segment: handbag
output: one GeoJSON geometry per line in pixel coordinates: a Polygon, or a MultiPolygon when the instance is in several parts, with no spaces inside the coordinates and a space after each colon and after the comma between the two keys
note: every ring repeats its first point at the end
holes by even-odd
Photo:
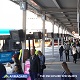
{"type": "Polygon", "coordinates": [[[46,67],[45,63],[43,66],[42,64],[42,69],[45,69],[46,67]]]}

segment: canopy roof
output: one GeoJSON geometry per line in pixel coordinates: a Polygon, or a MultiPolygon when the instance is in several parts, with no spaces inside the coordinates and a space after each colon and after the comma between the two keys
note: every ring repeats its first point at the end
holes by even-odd
{"type": "Polygon", "coordinates": [[[79,19],[80,17],[76,15],[80,14],[80,5],[78,4],[80,4],[79,0],[10,0],[12,1],[18,4],[19,4],[19,1],[24,1],[28,2],[29,5],[34,7],[30,8],[32,7],[28,7],[28,9],[34,12],[35,12],[34,9],[38,10],[36,11],[42,14],[44,11],[46,15],[46,16],[53,20],[59,24],[64,27],[69,31],[71,32],[74,31],[77,33],[78,33],[79,26],[78,28],[77,25],[78,23],[76,22],[80,22],[79,19]]]}

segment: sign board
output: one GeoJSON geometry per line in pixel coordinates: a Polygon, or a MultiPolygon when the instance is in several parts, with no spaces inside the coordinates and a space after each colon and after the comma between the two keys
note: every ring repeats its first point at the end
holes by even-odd
{"type": "Polygon", "coordinates": [[[26,10],[27,8],[27,2],[20,2],[20,9],[22,10],[26,10]]]}
{"type": "Polygon", "coordinates": [[[11,38],[14,42],[19,41],[20,41],[19,37],[18,30],[11,30],[10,33],[11,38]]]}
{"type": "Polygon", "coordinates": [[[0,29],[0,35],[10,35],[10,30],[8,29],[0,29]]]}
{"type": "Polygon", "coordinates": [[[12,60],[12,57],[14,53],[14,51],[8,51],[10,52],[5,51],[7,52],[0,52],[0,63],[10,62],[14,62],[12,60]]]}
{"type": "Polygon", "coordinates": [[[47,33],[47,37],[49,38],[53,38],[53,33],[47,33]]]}
{"type": "Polygon", "coordinates": [[[42,37],[42,33],[40,32],[34,32],[33,31],[34,39],[41,39],[42,37]]]}
{"type": "Polygon", "coordinates": [[[24,35],[23,30],[11,30],[10,32],[10,36],[13,41],[13,42],[22,41],[24,40],[24,35]]]}
{"type": "Polygon", "coordinates": [[[9,35],[0,35],[0,40],[4,40],[10,37],[9,35]]]}
{"type": "Polygon", "coordinates": [[[32,40],[34,36],[32,35],[34,34],[26,34],[26,40],[32,40]]]}

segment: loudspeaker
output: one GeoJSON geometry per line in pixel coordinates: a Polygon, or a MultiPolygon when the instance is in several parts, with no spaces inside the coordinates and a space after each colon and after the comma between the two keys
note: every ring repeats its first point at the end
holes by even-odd
{"type": "Polygon", "coordinates": [[[14,43],[15,42],[20,41],[24,41],[24,34],[23,30],[11,30],[10,32],[10,36],[14,43]]]}

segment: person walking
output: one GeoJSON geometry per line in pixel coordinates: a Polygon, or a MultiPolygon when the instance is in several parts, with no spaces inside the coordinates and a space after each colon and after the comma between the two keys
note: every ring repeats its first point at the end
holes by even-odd
{"type": "Polygon", "coordinates": [[[77,50],[75,45],[73,45],[72,48],[73,59],[73,63],[74,61],[76,65],[77,57],[77,50]]]}
{"type": "Polygon", "coordinates": [[[80,51],[80,45],[79,41],[76,41],[76,45],[77,53],[77,59],[79,59],[80,51]]]}
{"type": "Polygon", "coordinates": [[[69,54],[70,46],[68,42],[67,42],[65,46],[65,51],[66,61],[69,61],[69,54]]]}
{"type": "Polygon", "coordinates": [[[42,78],[43,74],[43,71],[46,67],[45,62],[45,57],[40,50],[39,52],[38,50],[38,54],[40,61],[40,79],[43,80],[43,76],[42,78]]]}
{"type": "Polygon", "coordinates": [[[63,53],[64,49],[62,45],[59,49],[60,59],[60,61],[63,61],[63,53]]]}

